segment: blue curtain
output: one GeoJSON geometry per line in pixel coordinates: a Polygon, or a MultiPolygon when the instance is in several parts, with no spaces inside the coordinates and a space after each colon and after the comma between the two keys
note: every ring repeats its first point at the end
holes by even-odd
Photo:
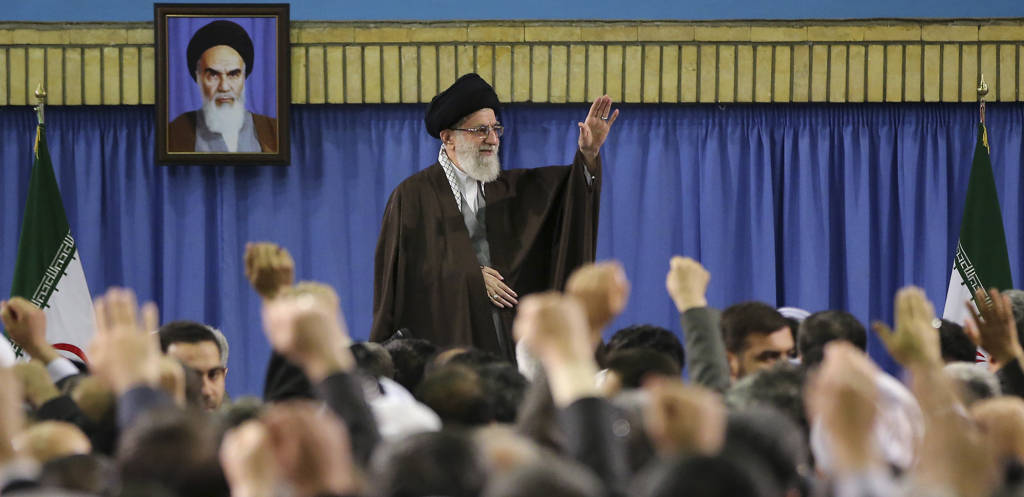
{"type": "MultiPolygon", "coordinates": [[[[718,307],[749,299],[810,309],[846,308],[863,321],[892,319],[892,295],[901,285],[922,285],[941,313],[975,140],[977,109],[971,105],[626,106],[603,152],[605,170],[598,257],[622,260],[634,288],[627,311],[612,327],[647,321],[679,331],[677,316],[663,288],[668,258],[675,253],[695,257],[711,270],[710,302],[718,307]]],[[[233,395],[259,393],[269,351],[260,329],[257,298],[245,281],[240,258],[247,240],[273,240],[294,253],[299,278],[326,281],[338,289],[352,334],[358,339],[367,337],[371,319],[374,250],[384,203],[397,182],[435,161],[438,143],[423,132],[421,105],[293,107],[292,162],[290,167],[229,167],[155,166],[153,107],[49,108],[47,134],[65,205],[93,294],[111,285],[126,285],[159,304],[164,319],[196,319],[222,328],[232,345],[227,387],[233,395]]],[[[0,285],[10,288],[32,157],[35,117],[29,109],[2,108],[0,118],[0,285]]],[[[576,124],[588,107],[511,105],[501,112],[507,131],[500,154],[506,167],[528,167],[569,162],[576,142],[576,124]]],[[[1014,275],[1020,275],[1022,261],[1021,200],[1024,189],[1020,160],[1024,147],[1024,105],[989,105],[988,117],[990,140],[1014,275]]],[[[869,351],[887,370],[895,367],[872,337],[869,351]]]]}

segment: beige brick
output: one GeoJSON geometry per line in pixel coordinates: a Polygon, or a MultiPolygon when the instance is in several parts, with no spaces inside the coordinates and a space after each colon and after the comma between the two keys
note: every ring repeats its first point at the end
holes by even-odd
{"type": "Polygon", "coordinates": [[[398,43],[410,41],[410,29],[403,27],[362,27],[354,29],[353,36],[353,42],[358,43],[398,43]]]}
{"type": "Polygon", "coordinates": [[[798,45],[793,47],[792,59],[793,69],[792,94],[790,102],[810,102],[810,45],[798,45]]]}
{"type": "Polygon", "coordinates": [[[774,96],[773,98],[775,102],[788,102],[792,101],[791,86],[792,51],[791,47],[785,46],[778,46],[775,50],[774,96]]]}
{"type": "Polygon", "coordinates": [[[755,71],[754,94],[754,101],[767,103],[771,101],[772,63],[773,59],[771,46],[763,46],[755,46],[755,71]]]}
{"type": "Polygon", "coordinates": [[[549,102],[556,103],[564,103],[567,101],[568,85],[568,50],[566,46],[562,45],[557,45],[550,48],[550,73],[549,102]]]}
{"type": "Polygon", "coordinates": [[[964,80],[960,77],[959,60],[959,53],[957,45],[945,44],[942,53],[943,58],[942,85],[942,91],[941,100],[944,102],[956,102],[960,93],[960,86],[964,80]]]}
{"type": "Polygon", "coordinates": [[[307,102],[311,104],[320,104],[326,102],[326,83],[325,78],[326,74],[324,46],[309,46],[307,52],[307,73],[308,89],[307,102]]]}
{"type": "Polygon", "coordinates": [[[103,61],[103,104],[108,105],[116,105],[121,104],[121,98],[120,89],[121,78],[120,69],[121,71],[120,56],[118,47],[104,47],[102,55],[103,61]]]}
{"type": "Polygon", "coordinates": [[[922,41],[939,41],[943,42],[964,41],[978,41],[979,33],[979,27],[976,25],[953,25],[931,24],[926,24],[922,26],[922,41]]]}
{"type": "Polygon", "coordinates": [[[47,44],[58,45],[63,43],[63,36],[62,31],[58,30],[42,29],[13,29],[13,40],[17,43],[27,45],[47,44]]]}
{"type": "MultiPolygon", "coordinates": [[[[46,87],[49,95],[48,99],[48,103],[52,105],[64,105],[64,91],[63,56],[64,49],[61,47],[46,48],[47,83],[46,81],[46,87]]],[[[131,104],[138,104],[138,94],[137,49],[125,49],[126,55],[133,51],[136,55],[135,67],[133,75],[134,79],[135,97],[131,104]]]]}
{"type": "Polygon", "coordinates": [[[411,29],[409,35],[410,41],[415,42],[463,42],[468,41],[468,29],[464,26],[459,27],[419,27],[411,29]]]}
{"type": "Polygon", "coordinates": [[[700,45],[698,54],[699,62],[699,83],[698,102],[715,102],[717,97],[717,87],[716,76],[718,73],[718,66],[717,47],[713,45],[700,45]]]}
{"type": "Polygon", "coordinates": [[[355,41],[355,28],[351,27],[333,26],[311,26],[299,28],[298,31],[297,42],[306,44],[323,43],[351,43],[355,41]]]}
{"type": "Polygon", "coordinates": [[[438,92],[442,91],[450,86],[457,79],[457,65],[456,48],[450,45],[448,46],[442,46],[438,48],[438,92]]]}
{"type": "Polygon", "coordinates": [[[461,44],[456,46],[456,76],[458,77],[475,71],[475,58],[472,45],[467,45],[461,44]]]}
{"type": "Polygon", "coordinates": [[[864,29],[864,41],[920,41],[922,36],[920,24],[907,24],[905,25],[873,26],[866,26],[864,29]]]}
{"type": "Polygon", "coordinates": [[[841,103],[846,101],[848,69],[846,61],[848,47],[844,45],[834,45],[829,48],[830,52],[829,83],[827,98],[829,102],[834,102],[841,103]]]}
{"type": "Polygon", "coordinates": [[[849,53],[848,78],[848,93],[847,102],[862,102],[866,101],[865,75],[866,54],[867,52],[865,47],[860,45],[852,45],[848,47],[849,53]]]}
{"type": "Polygon", "coordinates": [[[605,84],[605,48],[600,45],[592,45],[587,47],[589,60],[588,64],[587,85],[587,91],[586,100],[591,101],[606,93],[605,84]]]}
{"type": "Polygon", "coordinates": [[[638,37],[639,41],[661,41],[676,42],[693,41],[695,34],[693,26],[674,24],[662,25],[645,23],[638,26],[638,37]]]}
{"type": "Polygon", "coordinates": [[[976,45],[964,45],[962,48],[961,60],[962,58],[962,70],[960,88],[960,100],[966,102],[977,102],[977,87],[979,80],[977,68],[978,64],[979,47],[976,45]]]}
{"type": "Polygon", "coordinates": [[[625,62],[624,73],[625,81],[623,90],[624,94],[622,102],[638,103],[643,101],[642,71],[643,71],[643,55],[641,46],[634,45],[630,46],[626,46],[624,58],[625,62]]]}
{"type": "MultiPolygon", "coordinates": [[[[436,46],[418,46],[420,64],[419,65],[419,102],[429,102],[436,95],[440,92],[437,85],[438,79],[438,51],[436,46]]],[[[501,97],[501,90],[497,87],[499,95],[501,97]]]]}
{"type": "Polygon", "coordinates": [[[397,103],[401,101],[401,70],[400,51],[398,46],[383,46],[381,49],[381,70],[380,72],[383,103],[397,103]]]}
{"type": "MultiPolygon", "coordinates": [[[[146,46],[148,47],[141,47],[140,54],[140,78],[141,82],[140,95],[140,103],[144,105],[150,105],[155,104],[155,48],[146,46]]],[[[72,68],[70,57],[66,63],[66,69],[70,72],[72,68]]],[[[68,94],[70,97],[70,90],[68,94]]]]}
{"type": "Polygon", "coordinates": [[[1001,91],[999,78],[997,76],[997,66],[999,62],[996,45],[985,44],[981,46],[981,66],[982,74],[984,75],[989,87],[989,92],[987,96],[987,101],[997,101],[997,98],[1001,91]]]}
{"type": "Polygon", "coordinates": [[[364,103],[363,92],[362,48],[363,47],[356,46],[346,46],[345,51],[345,103],[364,103]]]}
{"type": "Polygon", "coordinates": [[[557,26],[543,25],[533,26],[527,25],[524,29],[524,33],[525,41],[531,42],[536,41],[546,42],[557,41],[581,41],[581,32],[579,27],[571,26],[557,26]]]}
{"type": "MultiPolygon", "coordinates": [[[[82,102],[82,84],[83,80],[82,67],[82,52],[78,47],[63,49],[64,63],[64,105],[80,105],[82,102]]],[[[0,98],[0,103],[4,100],[0,98]]]]}
{"type": "Polygon", "coordinates": [[[475,47],[476,52],[475,59],[475,71],[484,79],[493,85],[494,81],[494,53],[493,46],[489,45],[479,45],[475,47]]]}
{"type": "Polygon", "coordinates": [[[719,47],[718,62],[718,79],[717,102],[723,102],[730,103],[735,101],[735,87],[736,81],[735,66],[736,50],[735,46],[729,45],[723,45],[719,47]]]}
{"type": "Polygon", "coordinates": [[[823,102],[827,100],[829,69],[829,63],[828,59],[829,51],[829,46],[825,45],[813,45],[811,54],[812,60],[810,87],[810,101],[817,102],[823,102]]]}
{"type": "Polygon", "coordinates": [[[550,94],[549,90],[550,78],[550,48],[546,45],[533,45],[531,48],[531,67],[532,73],[531,96],[530,101],[538,103],[549,102],[550,94]]]}
{"type": "Polygon", "coordinates": [[[327,103],[337,104],[344,103],[344,47],[338,46],[330,46],[325,48],[326,63],[325,70],[327,75],[326,98],[327,103]]]}
{"type": "Polygon", "coordinates": [[[363,53],[363,57],[364,99],[366,103],[382,103],[384,97],[382,85],[382,73],[381,46],[366,46],[363,53]]]}
{"type": "Polygon", "coordinates": [[[750,29],[750,40],[756,42],[798,42],[807,40],[807,27],[786,27],[764,26],[752,26],[750,29]]]}
{"type": "Polygon", "coordinates": [[[863,41],[865,33],[865,26],[849,25],[824,25],[822,26],[809,26],[807,30],[808,41],[863,41]]]}
{"type": "Polygon", "coordinates": [[[87,48],[83,51],[84,83],[83,105],[99,105],[102,103],[101,82],[101,50],[98,48],[87,48]]]}
{"type": "Polygon", "coordinates": [[[0,106],[8,104],[9,92],[7,75],[9,75],[8,52],[7,50],[0,49],[0,106]]]}
{"type": "Polygon", "coordinates": [[[121,83],[122,87],[122,96],[121,100],[123,105],[136,105],[140,103],[140,86],[139,82],[140,78],[139,67],[139,47],[124,47],[121,54],[122,58],[121,83]]]}
{"type": "Polygon", "coordinates": [[[885,72],[885,47],[882,45],[868,45],[867,68],[868,73],[867,102],[880,102],[884,101],[885,72]]]}
{"type": "Polygon", "coordinates": [[[291,44],[295,44],[299,43],[300,35],[300,29],[294,26],[289,29],[289,41],[291,44]]]}
{"type": "Polygon", "coordinates": [[[902,56],[902,47],[898,45],[890,45],[886,47],[887,55],[886,81],[885,84],[885,102],[902,102],[904,62],[902,56]]]}
{"type": "Polygon", "coordinates": [[[308,74],[306,52],[305,48],[300,46],[293,46],[291,49],[291,88],[292,94],[291,99],[291,103],[296,104],[302,104],[309,103],[306,84],[308,74]]]}
{"type": "Polygon", "coordinates": [[[1013,25],[983,25],[979,27],[978,40],[983,41],[1024,41],[1024,25],[1018,24],[1013,25]]]}
{"type": "Polygon", "coordinates": [[[581,40],[590,42],[603,41],[637,41],[639,36],[639,29],[637,25],[633,24],[623,24],[621,25],[585,26],[580,28],[581,40]]]}
{"type": "Polygon", "coordinates": [[[999,46],[997,55],[999,60],[999,87],[998,100],[1004,102],[1016,100],[1017,84],[1016,63],[1017,55],[1015,51],[1015,45],[1004,44],[999,46]]]}
{"type": "Polygon", "coordinates": [[[940,100],[940,83],[942,76],[940,68],[941,60],[941,47],[937,45],[925,45],[924,50],[924,91],[923,100],[926,102],[936,102],[940,100]]]}
{"type": "Polygon", "coordinates": [[[751,26],[696,26],[694,29],[694,39],[697,41],[732,41],[743,42],[751,40],[751,26]]]}
{"type": "Polygon", "coordinates": [[[754,70],[753,49],[752,45],[741,45],[737,47],[736,56],[736,101],[748,103],[753,101],[754,70]]]}
{"type": "Polygon", "coordinates": [[[88,28],[86,29],[70,29],[62,32],[67,37],[65,43],[70,44],[109,45],[123,44],[128,43],[128,29],[104,28],[88,28]]]}
{"type": "Polygon", "coordinates": [[[494,86],[500,101],[505,102],[512,102],[512,47],[509,45],[499,45],[494,48],[494,86]]]}
{"type": "Polygon", "coordinates": [[[569,86],[568,101],[573,102],[583,102],[587,101],[586,97],[587,59],[586,46],[582,45],[571,45],[569,48],[569,86]]]}
{"type": "Polygon", "coordinates": [[[675,45],[662,46],[661,83],[661,96],[660,101],[664,103],[676,103],[680,101],[679,92],[679,77],[680,73],[679,60],[679,47],[675,45]]]}
{"type": "Polygon", "coordinates": [[[7,45],[12,44],[14,39],[13,34],[13,30],[9,29],[4,29],[0,28],[0,45],[7,45]]]}
{"type": "Polygon", "coordinates": [[[516,102],[525,102],[530,101],[531,95],[530,79],[531,71],[531,47],[524,45],[517,45],[512,48],[513,52],[512,73],[512,88],[513,100],[516,102]]]}
{"type": "Polygon", "coordinates": [[[478,26],[470,25],[468,28],[468,41],[477,42],[520,42],[525,41],[525,28],[522,26],[478,26]]]}
{"type": "Polygon", "coordinates": [[[698,76],[697,71],[697,61],[698,47],[693,45],[681,46],[680,53],[680,86],[681,88],[680,101],[685,102],[692,103],[697,101],[698,76]]]}
{"type": "MultiPolygon", "coordinates": [[[[1017,96],[1018,101],[1024,97],[1024,91],[1021,90],[1020,87],[1023,83],[1022,83],[1021,79],[1024,79],[1024,74],[1020,74],[1018,71],[1018,79],[1016,83],[1018,85],[1017,96]]],[[[1024,50],[1020,50],[1018,56],[1019,57],[1017,63],[1019,67],[1024,68],[1024,50]]]]}
{"type": "Polygon", "coordinates": [[[640,55],[643,66],[642,68],[641,101],[647,103],[657,103],[660,99],[660,82],[661,66],[660,68],[661,56],[660,47],[653,45],[643,46],[640,55]]]}
{"type": "Polygon", "coordinates": [[[921,84],[922,80],[922,47],[919,45],[909,45],[906,47],[905,68],[904,74],[905,78],[904,84],[905,90],[905,101],[910,102],[922,102],[921,84]]]}
{"type": "Polygon", "coordinates": [[[26,88],[28,101],[33,104],[36,102],[33,93],[40,84],[45,84],[44,76],[45,70],[45,49],[37,47],[29,47],[27,55],[27,67],[28,75],[26,88]]]}
{"type": "Polygon", "coordinates": [[[155,35],[154,30],[150,28],[144,29],[126,29],[127,44],[146,45],[151,45],[155,43],[155,35]]]}
{"type": "Polygon", "coordinates": [[[624,66],[625,62],[623,50],[622,46],[611,45],[606,48],[606,57],[605,64],[606,68],[605,79],[605,93],[611,97],[614,101],[625,101],[624,94],[624,66]]]}

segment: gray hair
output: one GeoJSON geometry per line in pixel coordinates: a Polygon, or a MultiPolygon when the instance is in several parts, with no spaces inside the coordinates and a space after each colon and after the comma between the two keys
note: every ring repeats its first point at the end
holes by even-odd
{"type": "MultiPolygon", "coordinates": [[[[1017,289],[1009,289],[1002,293],[1010,299],[1013,314],[1019,339],[1024,335],[1024,291],[1017,289]]],[[[1020,341],[1024,344],[1024,339],[1020,341]]]]}
{"type": "Polygon", "coordinates": [[[963,403],[968,407],[977,402],[986,399],[1001,396],[1001,389],[997,376],[983,366],[968,362],[951,362],[944,366],[943,370],[945,375],[959,385],[963,403]]]}
{"type": "Polygon", "coordinates": [[[229,354],[229,347],[227,339],[220,330],[209,325],[206,326],[214,336],[219,347],[221,364],[222,366],[226,367],[228,362],[229,354]]]}

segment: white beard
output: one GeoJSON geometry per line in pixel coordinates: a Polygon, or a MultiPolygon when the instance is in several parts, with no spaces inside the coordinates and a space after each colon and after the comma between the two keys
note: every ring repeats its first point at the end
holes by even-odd
{"type": "Polygon", "coordinates": [[[471,178],[482,183],[488,183],[496,180],[500,172],[500,161],[497,155],[498,146],[485,144],[474,138],[466,138],[461,134],[456,134],[455,139],[455,145],[456,157],[459,167],[471,178]],[[485,157],[480,154],[484,150],[493,150],[493,154],[485,157]]]}
{"type": "Polygon", "coordinates": [[[217,94],[211,100],[202,94],[203,102],[202,111],[206,127],[211,131],[221,134],[230,152],[237,151],[238,138],[246,116],[245,103],[245,93],[243,89],[231,104],[216,105],[217,94]]]}

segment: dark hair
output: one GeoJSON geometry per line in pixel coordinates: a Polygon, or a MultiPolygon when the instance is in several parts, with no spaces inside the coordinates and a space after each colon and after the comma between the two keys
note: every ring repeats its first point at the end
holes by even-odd
{"type": "Polygon", "coordinates": [[[209,341],[214,343],[217,347],[219,353],[224,354],[221,345],[215,335],[208,326],[198,322],[185,320],[178,320],[163,325],[158,331],[161,351],[166,354],[170,346],[175,343],[197,343],[209,341]]]}
{"type": "Polygon", "coordinates": [[[642,473],[636,482],[639,487],[632,493],[641,497],[674,497],[678,496],[697,497],[763,497],[765,493],[762,485],[764,478],[752,473],[752,469],[723,456],[683,456],[678,458],[660,463],[642,473]]]}
{"type": "Polygon", "coordinates": [[[420,383],[415,392],[415,397],[436,412],[445,425],[474,426],[485,424],[493,421],[493,416],[483,382],[478,373],[469,367],[455,364],[443,366],[427,374],[420,383]]]}
{"type": "Polygon", "coordinates": [[[962,326],[946,319],[942,319],[939,331],[941,355],[944,362],[975,362],[977,352],[977,348],[964,331],[962,326]]]}
{"type": "Polygon", "coordinates": [[[654,350],[663,354],[675,361],[681,370],[685,364],[685,351],[683,345],[673,332],[667,329],[659,326],[648,324],[639,324],[622,328],[615,333],[608,342],[606,348],[606,354],[610,355],[618,351],[637,348],[654,350]]]}
{"type": "Polygon", "coordinates": [[[727,422],[725,443],[721,453],[725,457],[737,462],[743,466],[762,469],[765,476],[771,479],[770,488],[778,489],[779,496],[791,489],[804,490],[804,480],[803,475],[809,464],[809,457],[806,441],[797,425],[787,416],[772,408],[765,406],[756,406],[744,410],[731,412],[727,422]]]}
{"type": "Polygon", "coordinates": [[[522,402],[529,384],[525,378],[514,365],[504,362],[482,365],[476,370],[481,380],[485,395],[494,421],[501,423],[514,423],[520,406],[522,402]]]}
{"type": "MultiPolygon", "coordinates": [[[[791,317],[783,316],[788,324],[793,341],[794,345],[795,344],[799,343],[799,330],[801,321],[791,317]]],[[[798,353],[798,349],[795,346],[791,353],[790,357],[796,357],[798,353]]]]}
{"type": "Polygon", "coordinates": [[[746,338],[752,334],[768,334],[787,326],[788,322],[776,309],[762,302],[751,301],[732,305],[723,311],[721,319],[721,328],[726,350],[734,354],[739,354],[746,346],[746,338]]]}
{"type": "Polygon", "coordinates": [[[355,359],[358,368],[367,374],[377,378],[382,377],[393,378],[395,374],[395,368],[390,355],[386,349],[379,344],[371,342],[358,342],[350,345],[350,349],[355,359]]]}
{"type": "Polygon", "coordinates": [[[773,408],[786,415],[803,429],[805,437],[809,436],[809,426],[804,405],[803,388],[805,377],[805,371],[802,367],[786,362],[779,362],[768,368],[747,376],[734,383],[726,393],[725,400],[728,407],[732,410],[743,410],[756,406],[767,406],[773,408]]]}
{"type": "Polygon", "coordinates": [[[42,465],[39,477],[39,484],[44,487],[57,488],[96,495],[113,495],[117,487],[118,480],[115,466],[112,460],[105,456],[94,454],[77,454],[50,460],[42,465]]]}
{"type": "Polygon", "coordinates": [[[382,344],[391,357],[395,371],[394,380],[411,392],[415,391],[423,377],[425,365],[438,352],[438,347],[427,340],[407,338],[409,339],[392,339],[382,344]]]}
{"type": "Polygon", "coordinates": [[[406,437],[378,451],[372,461],[372,479],[377,485],[375,494],[380,497],[409,497],[429,495],[442,495],[450,497],[476,497],[481,493],[486,482],[486,471],[471,439],[459,432],[445,430],[438,432],[420,433],[406,437]]]}
{"type": "Polygon", "coordinates": [[[489,481],[483,497],[604,497],[608,494],[601,481],[586,467],[576,462],[550,456],[498,475],[489,481]]]}
{"type": "MultiPolygon", "coordinates": [[[[457,352],[448,358],[448,361],[443,365],[456,364],[464,365],[477,370],[483,366],[500,363],[507,363],[496,354],[473,347],[459,347],[457,352]]],[[[443,350],[441,353],[448,352],[443,350]]],[[[444,366],[439,364],[435,366],[444,366]]]]}
{"type": "Polygon", "coordinates": [[[151,410],[141,415],[135,423],[122,433],[116,458],[122,481],[144,484],[157,483],[181,495],[227,497],[230,493],[219,463],[218,446],[222,433],[221,426],[212,415],[196,410],[185,411],[175,410],[151,410]]]}
{"type": "Polygon", "coordinates": [[[849,312],[837,310],[827,310],[814,313],[802,322],[799,337],[798,347],[800,352],[802,365],[806,368],[814,367],[822,362],[825,344],[835,340],[845,340],[862,350],[866,350],[867,342],[867,335],[865,327],[849,312]]]}
{"type": "Polygon", "coordinates": [[[681,367],[669,356],[661,352],[649,349],[627,349],[615,352],[609,355],[606,360],[607,368],[617,374],[621,380],[623,388],[640,388],[645,377],[651,374],[660,375],[678,378],[681,374],[681,367]]]}

